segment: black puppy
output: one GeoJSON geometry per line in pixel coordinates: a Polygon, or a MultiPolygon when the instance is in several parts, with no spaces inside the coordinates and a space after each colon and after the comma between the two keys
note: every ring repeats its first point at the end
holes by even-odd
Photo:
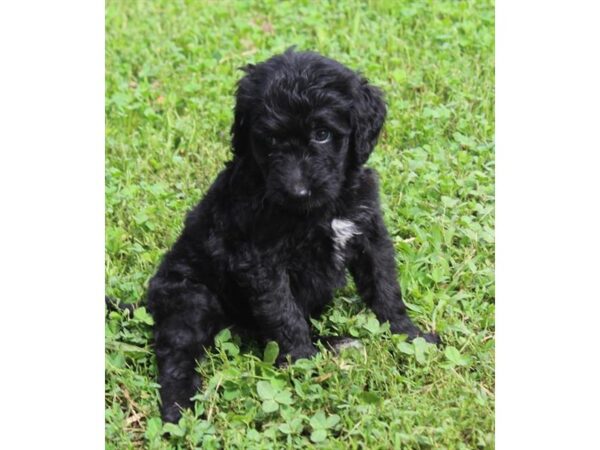
{"type": "Polygon", "coordinates": [[[288,51],[259,64],[247,66],[238,87],[232,136],[233,156],[200,203],[188,215],[182,234],[163,260],[149,286],[148,306],[155,319],[154,334],[164,421],[176,421],[201,384],[194,365],[218,331],[227,326],[234,325],[253,331],[266,340],[275,340],[280,346],[279,362],[309,357],[316,353],[308,318],[319,314],[346,280],[345,268],[349,268],[360,294],[381,322],[389,321],[392,333],[405,333],[411,338],[422,336],[431,343],[439,341],[435,334],[423,334],[407,316],[396,274],[394,250],[383,221],[379,203],[376,173],[364,166],[376,143],[386,115],[386,109],[380,91],[360,76],[337,62],[314,53],[288,51]]]}

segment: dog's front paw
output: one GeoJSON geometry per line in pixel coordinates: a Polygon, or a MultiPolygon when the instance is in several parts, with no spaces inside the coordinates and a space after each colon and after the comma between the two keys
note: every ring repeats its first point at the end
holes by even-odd
{"type": "Polygon", "coordinates": [[[440,337],[435,333],[425,333],[420,329],[405,315],[401,320],[391,323],[390,326],[391,332],[394,334],[406,334],[408,338],[408,341],[411,341],[418,337],[422,337],[426,341],[433,344],[440,345],[441,341],[440,337]]]}
{"type": "Polygon", "coordinates": [[[441,338],[435,333],[425,333],[420,337],[424,337],[425,341],[439,346],[440,345],[442,344],[441,338]]]}
{"type": "Polygon", "coordinates": [[[318,350],[312,345],[308,346],[304,346],[295,348],[287,352],[280,353],[276,361],[276,365],[282,367],[286,365],[289,361],[293,363],[295,361],[303,358],[307,359],[311,358],[317,354],[318,350]]]}
{"type": "Polygon", "coordinates": [[[423,332],[419,330],[419,332],[411,335],[408,335],[408,342],[412,342],[414,339],[418,338],[422,338],[427,342],[438,346],[442,344],[442,342],[438,334],[434,333],[435,332],[427,333],[423,332]]]}

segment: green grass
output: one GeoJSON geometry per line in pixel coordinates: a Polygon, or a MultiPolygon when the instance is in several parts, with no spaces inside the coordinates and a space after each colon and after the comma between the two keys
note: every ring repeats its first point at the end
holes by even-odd
{"type": "Polygon", "coordinates": [[[379,171],[385,218],[396,248],[399,276],[412,316],[424,328],[438,330],[446,343],[442,349],[390,335],[361,303],[352,284],[338,294],[332,307],[313,325],[322,332],[359,335],[365,347],[336,356],[326,353],[279,371],[270,364],[271,354],[226,333],[219,335],[217,347],[197,366],[205,381],[195,412],[186,415],[178,426],[160,423],[155,363],[149,344],[151,319],[142,308],[132,318],[111,312],[106,324],[106,448],[302,448],[494,448],[494,4],[490,1],[342,1],[338,2],[218,1],[108,1],[106,8],[106,293],[129,302],[139,302],[161,257],[179,234],[185,214],[202,196],[227,159],[235,82],[242,74],[235,68],[264,59],[293,45],[318,51],[360,70],[386,93],[389,111],[384,133],[368,164],[379,171]]]}

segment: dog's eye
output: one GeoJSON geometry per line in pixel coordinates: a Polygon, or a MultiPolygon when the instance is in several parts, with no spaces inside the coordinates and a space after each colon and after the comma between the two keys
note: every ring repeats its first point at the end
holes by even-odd
{"type": "Polygon", "coordinates": [[[328,142],[331,138],[331,133],[328,129],[320,128],[322,129],[318,129],[314,132],[313,139],[314,141],[318,143],[324,143],[328,142]]]}

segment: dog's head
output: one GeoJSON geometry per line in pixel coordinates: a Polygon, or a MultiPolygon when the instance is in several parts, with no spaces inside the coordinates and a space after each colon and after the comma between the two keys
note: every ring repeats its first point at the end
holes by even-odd
{"type": "Polygon", "coordinates": [[[238,83],[234,122],[232,129],[234,157],[254,158],[264,178],[267,199],[293,210],[309,210],[334,201],[339,195],[348,171],[358,167],[366,162],[375,145],[385,118],[386,108],[380,91],[358,74],[335,61],[314,53],[289,51],[258,64],[245,67],[246,74],[238,83]]]}

